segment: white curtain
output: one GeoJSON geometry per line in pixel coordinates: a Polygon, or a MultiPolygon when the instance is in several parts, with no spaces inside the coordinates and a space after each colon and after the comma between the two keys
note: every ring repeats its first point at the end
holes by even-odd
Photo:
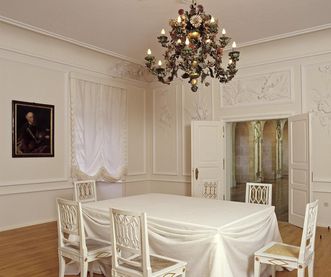
{"type": "Polygon", "coordinates": [[[71,101],[72,119],[72,174],[74,178],[83,179],[94,179],[100,181],[109,181],[111,182],[123,179],[125,175],[127,166],[127,116],[126,91],[120,88],[92,82],[84,80],[72,79],[71,101]]]}

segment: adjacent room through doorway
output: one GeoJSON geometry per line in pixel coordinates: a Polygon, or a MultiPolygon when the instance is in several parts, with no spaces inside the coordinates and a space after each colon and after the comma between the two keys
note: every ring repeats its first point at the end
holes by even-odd
{"type": "Polygon", "coordinates": [[[271,120],[261,120],[237,122],[227,123],[227,162],[233,165],[227,167],[228,171],[228,181],[229,187],[227,190],[231,201],[245,201],[245,190],[247,182],[271,183],[273,187],[272,194],[272,203],[275,207],[277,217],[279,221],[288,221],[288,123],[288,119],[273,119],[271,120]]]}

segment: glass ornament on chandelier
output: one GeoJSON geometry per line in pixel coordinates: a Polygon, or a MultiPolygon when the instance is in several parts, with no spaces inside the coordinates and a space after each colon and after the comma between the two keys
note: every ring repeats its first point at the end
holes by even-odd
{"type": "Polygon", "coordinates": [[[240,52],[236,48],[236,43],[233,42],[226,67],[222,66],[224,49],[230,43],[231,38],[227,36],[225,29],[223,29],[218,39],[218,22],[213,16],[206,14],[202,5],[197,5],[195,0],[193,0],[189,11],[179,10],[177,19],[172,19],[168,22],[171,28],[170,37],[167,36],[165,29],[161,29],[161,34],[158,38],[159,43],[166,49],[164,55],[164,66],[160,59],[156,64],[156,59],[152,54],[151,48],[147,50],[146,62],[146,66],[152,74],[156,75],[159,81],[165,84],[170,84],[178,74],[179,71],[182,79],[187,79],[191,86],[191,90],[195,93],[198,89],[198,85],[199,81],[207,87],[210,83],[206,81],[207,77],[216,78],[222,83],[226,83],[233,79],[238,70],[236,66],[239,59],[240,52]]]}

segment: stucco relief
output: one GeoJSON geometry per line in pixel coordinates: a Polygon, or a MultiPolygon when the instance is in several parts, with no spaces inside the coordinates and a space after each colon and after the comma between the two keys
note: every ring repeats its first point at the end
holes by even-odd
{"type": "Polygon", "coordinates": [[[185,89],[184,102],[183,109],[184,107],[185,116],[185,120],[188,125],[193,120],[211,120],[212,118],[212,99],[211,90],[205,89],[206,90],[199,92],[201,93],[193,93],[189,90],[185,89]]]}
{"type": "Polygon", "coordinates": [[[327,129],[329,135],[331,135],[331,62],[330,64],[316,65],[309,66],[305,71],[306,75],[304,77],[306,83],[305,87],[308,99],[308,110],[312,112],[314,116],[322,127],[327,129]]]}
{"type": "Polygon", "coordinates": [[[111,67],[109,71],[111,75],[117,78],[126,79],[130,79],[134,80],[152,82],[153,78],[146,68],[142,65],[136,64],[129,62],[124,61],[115,64],[111,67]]]}
{"type": "Polygon", "coordinates": [[[182,174],[185,176],[189,176],[191,173],[191,161],[190,163],[191,157],[191,128],[190,128],[192,120],[212,120],[213,117],[212,88],[211,86],[202,88],[198,93],[192,93],[189,87],[185,85],[183,90],[182,101],[182,114],[183,148],[182,161],[183,165],[183,169],[182,174]]]}
{"type": "Polygon", "coordinates": [[[228,107],[248,105],[259,105],[269,103],[275,103],[279,102],[281,103],[290,102],[292,97],[291,92],[291,71],[283,71],[279,72],[274,72],[267,74],[263,74],[251,76],[243,77],[233,80],[227,84],[221,86],[221,107],[228,107]]]}
{"type": "Polygon", "coordinates": [[[168,90],[163,89],[163,90],[158,91],[159,95],[159,108],[158,123],[160,127],[164,130],[168,130],[172,128],[174,120],[173,112],[171,112],[171,110],[169,106],[169,99],[168,99],[171,94],[168,90]]]}

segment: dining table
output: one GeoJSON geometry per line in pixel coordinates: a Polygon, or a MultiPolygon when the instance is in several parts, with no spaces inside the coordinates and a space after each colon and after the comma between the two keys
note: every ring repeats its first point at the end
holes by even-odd
{"type": "Polygon", "coordinates": [[[148,235],[150,252],[187,262],[186,277],[252,277],[254,269],[254,253],[268,243],[272,241],[281,241],[279,229],[274,207],[272,206],[230,201],[209,199],[167,194],[151,193],[86,203],[82,204],[85,231],[88,237],[106,240],[110,240],[110,209],[112,208],[130,211],[146,212],[147,216],[148,235]]]}

